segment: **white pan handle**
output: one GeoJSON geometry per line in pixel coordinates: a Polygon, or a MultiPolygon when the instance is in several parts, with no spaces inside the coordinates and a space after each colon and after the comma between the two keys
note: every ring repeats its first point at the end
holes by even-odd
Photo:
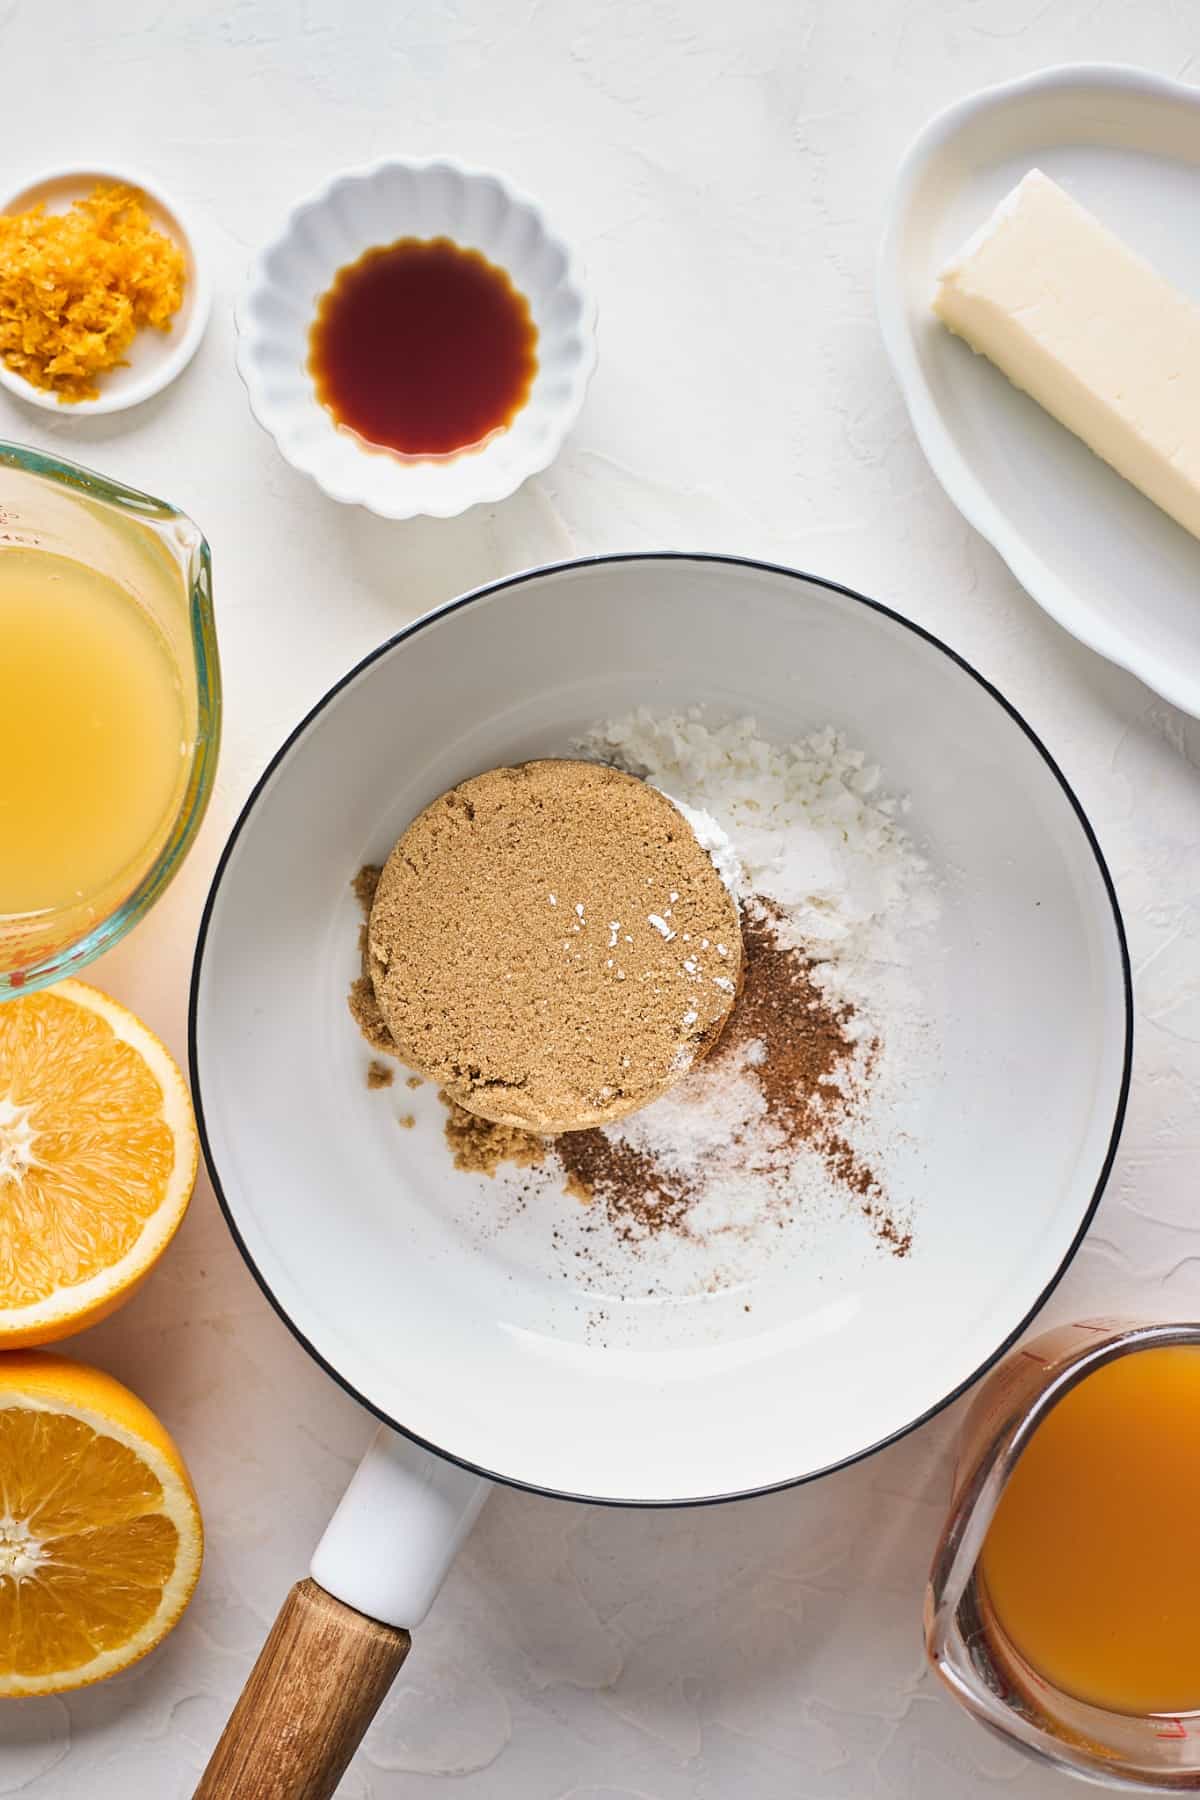
{"type": "Polygon", "coordinates": [[[473,1526],[491,1488],[482,1478],[426,1451],[386,1427],[380,1427],[315,1551],[310,1575],[326,1592],[371,1618],[411,1631],[423,1622],[460,1547],[473,1526]]]}
{"type": "Polygon", "coordinates": [[[409,1650],[409,1630],[422,1622],[490,1489],[485,1481],[380,1428],[316,1550],[311,1577],[292,1588],[195,1792],[197,1800],[329,1800],[409,1650]]]}

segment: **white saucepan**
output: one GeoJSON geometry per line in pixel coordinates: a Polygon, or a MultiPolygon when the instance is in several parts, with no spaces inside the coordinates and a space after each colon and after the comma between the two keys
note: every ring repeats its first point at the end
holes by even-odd
{"type": "Polygon", "coordinates": [[[224,853],[204,915],[193,975],[190,1057],[206,1159],[233,1233],[269,1299],[309,1352],[382,1420],[382,1429],[278,1623],[198,1792],[249,1800],[331,1794],[493,1480],[605,1503],[679,1505],[761,1492],[844,1466],[930,1417],[998,1357],[1053,1288],[1091,1219],[1111,1163],[1124,1110],[1132,1048],[1128,957],[1113,888],[1086,818],[1050,755],[1001,696],[946,647],[890,611],[835,585],[767,565],[714,557],[657,554],[568,563],[500,581],[417,621],[339,682],[285,743],[250,798],[224,853]],[[489,766],[568,752],[581,730],[642,703],[662,712],[700,703],[715,719],[750,712],[775,741],[832,722],[881,764],[889,788],[912,797],[906,823],[940,879],[942,908],[919,973],[941,1046],[938,1078],[916,1084],[900,1120],[917,1234],[906,1259],[874,1254],[852,1209],[825,1222],[802,1258],[764,1251],[739,1290],[621,1292],[601,1273],[566,1280],[538,1208],[512,1232],[484,1229],[487,1179],[455,1173],[431,1120],[432,1090],[410,1096],[427,1129],[406,1132],[364,1080],[367,1053],[345,1011],[359,921],[349,884],[439,791],[489,766]]]}

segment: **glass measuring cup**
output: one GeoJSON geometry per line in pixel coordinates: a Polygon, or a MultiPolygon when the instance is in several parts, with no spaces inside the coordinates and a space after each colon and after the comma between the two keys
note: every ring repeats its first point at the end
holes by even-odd
{"type": "Polygon", "coordinates": [[[0,558],[10,550],[44,550],[72,560],[115,582],[148,616],[164,640],[178,675],[185,753],[168,809],[137,855],[98,891],[85,892],[68,904],[33,911],[5,912],[0,895],[0,1000],[49,984],[77,971],[114,944],[145,914],[168,884],[189,849],[206,810],[215,771],[220,732],[220,679],[211,595],[211,565],[208,544],[190,519],[165,503],[81,467],[27,447],[0,442],[0,558]]]}
{"type": "Polygon", "coordinates": [[[1055,1687],[1025,1660],[1002,1632],[978,1580],[977,1565],[990,1522],[1019,1456],[1050,1409],[1079,1381],[1113,1359],[1153,1348],[1200,1344],[1200,1324],[1151,1324],[1105,1319],[1069,1324],[1040,1336],[1013,1353],[980,1389],[961,1430],[951,1511],[934,1557],[925,1600],[926,1646],[936,1671],[955,1698],[978,1720],[1028,1753],[1080,1777],[1115,1788],[1200,1793],[1200,1713],[1132,1715],[1090,1705],[1055,1687]]]}

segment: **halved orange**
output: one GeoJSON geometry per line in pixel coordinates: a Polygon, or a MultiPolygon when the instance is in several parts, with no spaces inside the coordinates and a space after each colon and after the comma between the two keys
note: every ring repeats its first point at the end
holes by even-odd
{"type": "Polygon", "coordinates": [[[166,1047],[128,1010],[83,981],[66,980],[48,989],[0,1004],[0,1349],[49,1342],[93,1324],[127,1299],[154,1266],[181,1222],[196,1179],[198,1140],[186,1083],[166,1047]]]}
{"type": "Polygon", "coordinates": [[[176,1623],[194,1590],[202,1561],[203,1532],[197,1503],[182,1456],[159,1421],[131,1392],[107,1374],[55,1354],[22,1351],[0,1354],[0,1698],[54,1693],[89,1684],[125,1668],[158,1644],[176,1623]]]}

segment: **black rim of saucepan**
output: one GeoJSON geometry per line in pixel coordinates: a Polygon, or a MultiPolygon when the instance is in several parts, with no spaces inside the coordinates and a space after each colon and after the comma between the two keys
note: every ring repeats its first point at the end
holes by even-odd
{"type": "Polygon", "coordinates": [[[202,1148],[216,1197],[235,1243],[266,1298],[300,1345],[337,1384],[384,1424],[434,1454],[501,1485],[557,1498],[601,1505],[647,1508],[713,1505],[784,1491],[849,1467],[907,1436],[953,1403],[1002,1358],[1042,1308],[1067,1270],[1090,1226],[1107,1183],[1121,1134],[1131,1078],[1133,1042],[1133,1011],[1131,969],[1123,921],[1110,873],[1088,818],[1057,762],[1024,718],[996,687],[942,640],[889,607],[837,582],[759,559],[703,552],[653,551],[606,554],[537,566],[483,585],[427,613],[377,647],[340,678],[293,729],[257,780],[226,842],[205,903],[198,934],[190,986],[188,1041],[193,1095],[202,1148]],[[1122,1076],[1111,1133],[1094,1191],[1071,1243],[1038,1298],[986,1359],[968,1376],[924,1412],[859,1451],[805,1474],[749,1489],[680,1498],[614,1498],[556,1489],[485,1468],[410,1430],[360,1392],[322,1356],[274,1294],[242,1238],[223,1188],[209,1141],[198,1074],[197,1043],[197,1003],[210,920],[227,865],[264,788],[301,735],[348,684],[396,646],[450,614],[505,591],[580,568],[678,561],[751,569],[816,587],[883,615],[940,651],[1004,710],[1033,745],[1062,790],[1091,849],[1110,907],[1121,961],[1125,1012],[1122,1076]]]}

